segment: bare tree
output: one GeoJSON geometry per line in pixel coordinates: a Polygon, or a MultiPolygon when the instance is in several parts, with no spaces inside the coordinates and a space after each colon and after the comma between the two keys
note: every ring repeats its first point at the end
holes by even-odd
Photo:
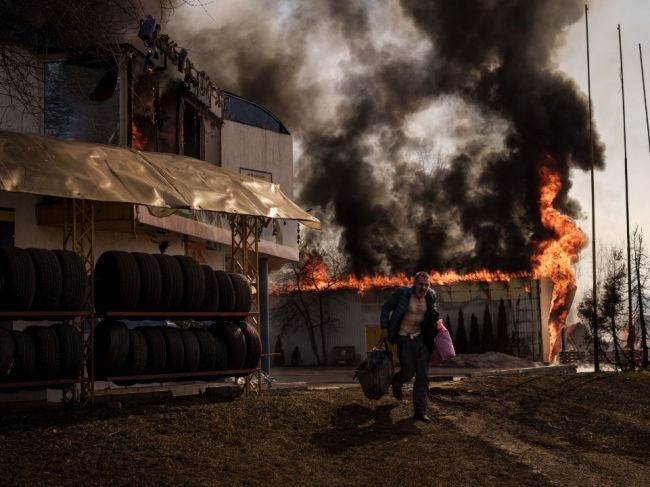
{"type": "Polygon", "coordinates": [[[10,114],[17,116],[29,115],[36,117],[41,116],[42,108],[39,96],[33,96],[40,89],[42,68],[36,57],[30,54],[22,47],[14,43],[2,43],[0,47],[0,127],[10,114]]]}
{"type": "Polygon", "coordinates": [[[103,57],[117,56],[120,51],[120,44],[130,37],[134,39],[139,27],[139,20],[152,13],[158,22],[164,22],[180,5],[203,6],[201,0],[159,0],[148,2],[137,0],[54,0],[46,2],[31,0],[22,1],[0,0],[0,127],[4,124],[9,113],[16,117],[28,115],[41,116],[44,109],[37,91],[42,87],[44,61],[51,54],[73,56],[91,49],[103,57]]]}
{"type": "MultiPolygon", "coordinates": [[[[599,273],[602,277],[602,282],[598,282],[598,307],[596,320],[599,326],[599,349],[593,353],[599,353],[603,360],[621,370],[632,370],[632,358],[629,353],[630,347],[623,347],[621,338],[629,329],[625,321],[626,313],[625,309],[627,277],[627,270],[623,253],[622,247],[614,245],[612,248],[600,248],[599,273]]],[[[588,325],[586,334],[590,342],[593,337],[593,295],[591,291],[583,297],[578,307],[578,312],[581,317],[588,325]]]]}
{"type": "Polygon", "coordinates": [[[421,146],[416,150],[415,161],[414,161],[419,170],[423,173],[436,179],[438,179],[445,168],[447,164],[446,157],[441,146],[437,146],[434,142],[430,142],[421,146]]]}
{"type": "Polygon", "coordinates": [[[623,349],[620,344],[619,334],[623,330],[623,326],[618,319],[625,314],[623,308],[625,298],[624,293],[626,281],[626,271],[622,248],[613,248],[605,270],[605,276],[603,284],[602,297],[600,301],[603,314],[607,321],[613,346],[616,366],[621,369],[626,369],[627,358],[623,349]]]}
{"type": "Polygon", "coordinates": [[[648,256],[645,248],[644,235],[642,230],[637,226],[634,231],[633,236],[633,262],[634,280],[633,293],[635,297],[635,311],[641,334],[642,366],[647,367],[649,363],[648,342],[647,325],[645,319],[645,312],[646,308],[645,303],[647,299],[647,287],[649,274],[648,256]]]}
{"type": "Polygon", "coordinates": [[[280,307],[278,316],[282,321],[281,330],[288,330],[297,324],[306,331],[310,344],[318,365],[327,365],[327,347],[326,330],[335,323],[327,309],[326,303],[328,292],[335,288],[345,274],[345,262],[341,254],[334,247],[312,246],[308,249],[302,248],[299,262],[285,265],[274,277],[274,281],[285,291],[285,304],[280,307]]]}

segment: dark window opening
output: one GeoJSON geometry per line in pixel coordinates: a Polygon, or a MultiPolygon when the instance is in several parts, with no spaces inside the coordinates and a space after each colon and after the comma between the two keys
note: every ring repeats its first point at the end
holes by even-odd
{"type": "Polygon", "coordinates": [[[185,103],[183,110],[183,154],[195,158],[201,158],[201,119],[196,109],[192,105],[185,103]]]}

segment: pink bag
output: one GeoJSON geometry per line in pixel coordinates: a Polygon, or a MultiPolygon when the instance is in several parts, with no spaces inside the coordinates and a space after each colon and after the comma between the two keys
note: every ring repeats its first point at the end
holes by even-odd
{"type": "Polygon", "coordinates": [[[448,330],[445,328],[441,319],[436,322],[438,332],[434,339],[435,348],[432,354],[430,363],[434,364],[446,361],[456,356],[456,354],[451,337],[448,330]]]}

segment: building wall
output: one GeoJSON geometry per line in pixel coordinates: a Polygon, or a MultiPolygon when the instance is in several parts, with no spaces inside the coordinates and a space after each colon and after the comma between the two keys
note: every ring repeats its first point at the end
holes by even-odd
{"type": "MultiPolygon", "coordinates": [[[[542,325],[543,314],[540,309],[539,284],[536,280],[520,279],[505,283],[461,283],[450,286],[434,286],[438,299],[438,309],[443,320],[449,316],[453,335],[457,334],[459,310],[463,311],[466,334],[469,340],[471,314],[476,315],[482,333],[484,312],[486,304],[491,314],[494,335],[496,340],[499,301],[503,298],[507,317],[509,334],[516,355],[535,361],[542,361],[544,356],[541,337],[545,329],[542,325]]],[[[328,292],[324,299],[326,316],[331,320],[326,327],[326,338],[328,362],[334,357],[333,347],[344,346],[353,346],[360,361],[367,350],[377,344],[366,342],[366,327],[379,327],[381,306],[390,295],[391,290],[372,290],[363,295],[350,291],[328,292]]],[[[298,346],[304,365],[316,365],[316,360],[302,319],[291,311],[290,296],[276,295],[270,298],[270,323],[271,347],[275,347],[278,336],[281,337],[286,364],[290,362],[291,352],[298,346]]],[[[313,315],[316,319],[316,306],[313,315]]]]}
{"type": "Polygon", "coordinates": [[[224,120],[222,127],[222,167],[238,173],[243,169],[251,169],[272,173],[272,182],[279,184],[282,190],[289,198],[293,198],[293,156],[292,137],[287,134],[282,134],[232,121],[224,120]]]}
{"type": "MultiPolygon", "coordinates": [[[[291,199],[293,199],[294,182],[293,165],[293,144],[291,135],[274,132],[236,122],[225,120],[221,128],[221,163],[224,168],[240,174],[251,175],[265,179],[280,185],[280,189],[291,199]],[[260,173],[255,176],[255,170],[260,173]]],[[[261,235],[263,239],[295,249],[298,247],[297,237],[298,227],[297,222],[283,222],[268,226],[261,235]]]]}
{"type": "Polygon", "coordinates": [[[204,160],[221,167],[221,131],[219,126],[209,120],[204,120],[203,124],[204,128],[204,160]]]}
{"type": "Polygon", "coordinates": [[[27,194],[15,193],[0,191],[0,207],[14,210],[15,214],[14,233],[14,242],[15,246],[25,248],[30,247],[53,248],[61,248],[63,242],[62,229],[53,227],[37,226],[36,221],[36,206],[42,199],[40,196],[27,194]]]}
{"type": "MultiPolygon", "coordinates": [[[[353,346],[359,362],[366,351],[366,327],[379,327],[379,313],[381,305],[390,292],[386,291],[372,290],[362,296],[353,291],[340,291],[327,294],[324,298],[326,321],[326,345],[328,364],[334,359],[334,347],[353,346]]],[[[280,335],[287,364],[295,347],[299,348],[303,365],[315,365],[317,361],[302,319],[294,314],[296,309],[292,307],[290,297],[285,295],[275,295],[270,298],[270,346],[274,348],[277,340],[280,335]]],[[[320,337],[318,338],[318,350],[321,355],[320,337]]],[[[311,295],[306,299],[314,299],[316,295],[311,295]]],[[[316,308],[314,308],[314,317],[316,317],[316,308]]]]}

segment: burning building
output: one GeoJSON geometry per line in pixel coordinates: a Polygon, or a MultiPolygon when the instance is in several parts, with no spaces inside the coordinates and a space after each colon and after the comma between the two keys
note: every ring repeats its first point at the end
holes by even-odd
{"type": "Polygon", "coordinates": [[[549,355],[556,356],[559,332],[565,323],[575,282],[572,267],[588,240],[575,224],[583,211],[571,195],[571,172],[604,168],[604,146],[596,130],[592,131],[587,99],[575,82],[558,69],[555,52],[565,39],[567,29],[582,17],[585,5],[576,1],[525,2],[438,1],[424,2],[400,0],[384,10],[374,4],[329,2],[285,16],[280,34],[266,36],[268,21],[244,9],[231,25],[260,27],[247,37],[228,25],[196,33],[206,42],[227,37],[237,56],[219,56],[219,63],[231,67],[244,93],[264,96],[278,113],[286,113],[300,128],[299,199],[333,230],[337,244],[356,276],[412,274],[419,270],[456,270],[461,276],[484,268],[493,273],[522,271],[536,280],[547,278],[554,284],[550,298],[549,355]],[[310,83],[310,53],[318,51],[309,35],[317,23],[326,35],[328,45],[344,46],[340,62],[342,76],[333,83],[310,83]],[[434,172],[421,168],[411,155],[429,141],[435,143],[445,127],[453,142],[441,165],[434,172]],[[250,39],[257,36],[273,49],[250,50],[250,39]],[[421,114],[446,114],[439,124],[421,114]],[[322,109],[323,97],[331,102],[331,111],[322,109]],[[433,126],[416,133],[411,126],[433,126]],[[397,38],[396,47],[381,41],[397,38]]]}
{"type": "MultiPolygon", "coordinates": [[[[474,335],[475,346],[465,351],[476,352],[485,347],[475,344],[488,332],[485,326],[487,320],[497,323],[497,309],[502,303],[503,327],[501,340],[510,343],[501,350],[532,360],[556,362],[560,351],[562,330],[565,326],[576,290],[575,276],[572,265],[577,261],[579,252],[586,244],[586,237],[573,220],[552,206],[563,187],[554,159],[548,155],[538,168],[540,181],[539,196],[539,217],[549,236],[534,243],[530,260],[532,271],[508,272],[482,270],[467,274],[430,272],[431,280],[437,293],[441,317],[448,317],[452,335],[461,327],[467,327],[463,335],[474,335]],[[483,316],[482,325],[477,324],[483,316]]],[[[352,275],[332,279],[323,262],[308,256],[298,283],[278,290],[277,321],[304,321],[308,329],[315,322],[326,323],[333,333],[330,340],[336,343],[347,340],[355,350],[366,350],[377,342],[380,306],[387,297],[387,291],[379,291],[411,284],[411,279],[401,272],[392,276],[366,276],[359,278],[352,275]],[[298,308],[303,307],[300,313],[287,316],[286,308],[291,308],[291,295],[297,293],[317,294],[318,319],[304,318],[311,313],[303,298],[298,308]],[[337,325],[345,332],[340,336],[336,334],[337,325]],[[347,293],[339,297],[338,292],[347,293]]],[[[330,353],[327,348],[328,338],[323,331],[324,325],[320,325],[321,359],[315,351],[316,362],[327,362],[330,353]]],[[[300,334],[290,334],[281,341],[285,343],[301,342],[300,334]]],[[[308,331],[311,348],[315,350],[313,333],[308,331]]],[[[284,330],[301,328],[290,324],[284,330]]],[[[305,342],[298,345],[305,349],[305,342]]]]}
{"type": "MultiPolygon", "coordinates": [[[[505,276],[485,274],[478,276],[434,276],[433,285],[441,318],[451,330],[458,351],[462,353],[479,353],[485,351],[498,351],[533,361],[546,361],[553,357],[550,332],[551,306],[554,285],[550,279],[515,274],[504,281],[505,276]]],[[[409,279],[401,276],[393,280],[392,286],[380,280],[374,284],[369,277],[362,286],[350,282],[332,286],[319,292],[308,287],[302,290],[303,296],[297,299],[295,288],[278,288],[271,299],[271,314],[275,325],[270,342],[276,344],[276,353],[282,353],[287,364],[297,347],[303,364],[336,363],[344,352],[351,361],[360,361],[365,352],[377,344],[379,336],[379,319],[382,304],[387,300],[396,283],[409,284],[409,279]],[[311,321],[307,323],[302,312],[298,311],[298,300],[306,304],[301,311],[309,310],[311,321]],[[316,328],[315,337],[310,337],[308,326],[316,328]],[[317,328],[323,323],[323,335],[317,328]]]]}

